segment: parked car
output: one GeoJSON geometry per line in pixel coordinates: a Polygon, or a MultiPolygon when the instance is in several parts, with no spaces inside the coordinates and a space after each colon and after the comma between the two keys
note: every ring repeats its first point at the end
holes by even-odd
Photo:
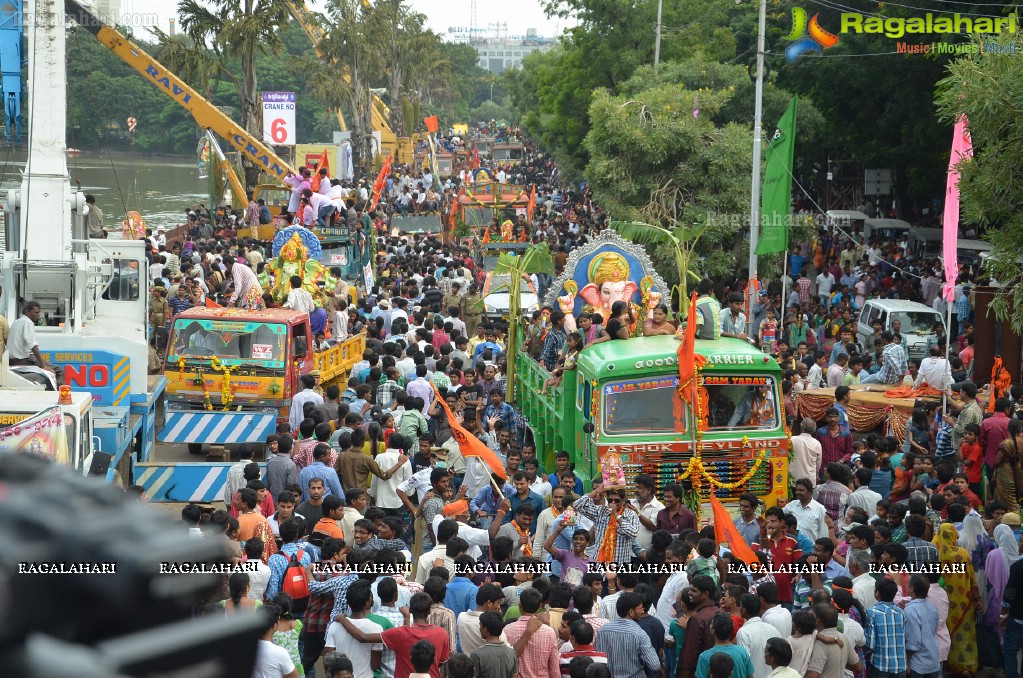
{"type": "MultiPolygon", "coordinates": [[[[509,320],[510,303],[510,274],[497,274],[491,271],[486,277],[482,291],[485,316],[493,320],[498,319],[509,320]]],[[[528,276],[524,275],[520,287],[520,308],[522,313],[531,313],[539,309],[539,297],[536,287],[528,276]]]]}
{"type": "Polygon", "coordinates": [[[928,355],[928,338],[936,338],[934,327],[939,324],[944,328],[944,319],[936,310],[923,304],[903,300],[871,299],[866,301],[857,321],[856,339],[866,352],[873,349],[866,343],[873,332],[872,324],[876,320],[880,320],[883,331],[892,330],[897,320],[903,346],[907,351],[910,358],[922,359],[928,355]]]}

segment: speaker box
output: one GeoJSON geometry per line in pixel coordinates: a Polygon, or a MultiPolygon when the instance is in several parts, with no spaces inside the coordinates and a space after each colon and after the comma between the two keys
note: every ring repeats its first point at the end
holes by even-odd
{"type": "Polygon", "coordinates": [[[96,476],[105,477],[107,474],[113,458],[112,454],[105,453],[96,451],[94,454],[93,459],[88,474],[90,476],[96,476]]]}

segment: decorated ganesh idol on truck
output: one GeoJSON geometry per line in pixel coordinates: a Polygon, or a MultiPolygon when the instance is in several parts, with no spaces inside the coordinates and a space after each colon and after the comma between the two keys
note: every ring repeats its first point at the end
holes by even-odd
{"type": "Polygon", "coordinates": [[[286,309],[196,308],[179,313],[173,320],[164,371],[168,381],[166,423],[158,438],[163,442],[189,443],[190,451],[198,453],[204,444],[262,443],[279,422],[288,422],[292,397],[302,389],[301,376],[311,374],[319,378],[318,383],[322,388],[332,383],[344,385],[354,364],[360,360],[365,347],[365,335],[359,334],[315,352],[313,340],[317,331],[326,322],[324,306],[337,281],[317,260],[319,244],[314,234],[297,226],[280,231],[275,239],[274,258],[267,266],[275,278],[263,277],[275,298],[284,301],[293,274],[303,278],[303,287],[312,294],[316,308],[313,313],[286,309]]]}
{"type": "MultiPolygon", "coordinates": [[[[612,231],[603,231],[589,244],[573,252],[564,271],[549,291],[545,302],[575,317],[584,311],[601,313],[606,322],[616,301],[631,305],[637,326],[631,337],[587,344],[578,355],[574,369],[564,371],[559,385],[543,388],[550,373],[524,351],[518,352],[515,363],[515,402],[527,420],[539,456],[550,466],[557,451],[566,450],[587,486],[601,481],[602,471],[619,465],[607,462],[609,454],[620,463],[628,485],[639,472],[653,475],[660,491],[668,483],[680,483],[693,504],[706,504],[712,492],[727,508],[736,509],[739,495],[750,492],[770,507],[786,496],[790,439],[785,428],[780,388],[781,370],[776,361],[745,341],[733,338],[702,340],[672,335],[642,337],[642,322],[670,292],[641,247],[625,241],[612,231]]],[[[709,519],[713,512],[704,505],[700,517],[709,519]]]]}

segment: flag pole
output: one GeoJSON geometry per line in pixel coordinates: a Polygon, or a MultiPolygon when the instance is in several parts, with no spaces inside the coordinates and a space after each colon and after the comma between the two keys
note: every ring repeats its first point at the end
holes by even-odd
{"type": "Polygon", "coordinates": [[[784,338],[784,329],[787,310],[787,302],[785,281],[788,273],[788,255],[787,250],[783,253],[783,268],[782,285],[781,300],[782,306],[780,313],[779,325],[777,343],[780,343],[784,338]]]}
{"type": "MultiPolygon", "coordinates": [[[[750,281],[756,279],[758,261],[756,250],[759,238],[761,162],[763,97],[763,89],[766,41],[766,0],[759,0],[759,17],[757,46],[755,98],[755,115],[753,137],[753,147],[749,257],[749,271],[748,276],[750,281]]],[[[749,285],[747,304],[751,312],[747,320],[747,335],[752,336],[753,332],[752,307],[756,300],[752,297],[756,292],[755,286],[749,285]]]]}

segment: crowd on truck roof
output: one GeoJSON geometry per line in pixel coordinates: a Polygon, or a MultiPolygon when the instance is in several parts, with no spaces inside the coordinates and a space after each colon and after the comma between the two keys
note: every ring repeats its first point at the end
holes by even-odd
{"type": "MultiPolygon", "coordinates": [[[[508,335],[504,326],[486,321],[480,301],[483,268],[472,245],[389,232],[386,217],[401,210],[403,187],[424,177],[422,170],[396,167],[385,185],[382,207],[366,215],[371,180],[340,184],[354,193],[353,205],[316,218],[346,219],[354,208],[354,231],[375,245],[376,280],[352,302],[345,282],[339,283],[325,312],[324,342],[365,331],[367,349],[347,383],[325,388],[310,374],[292,403],[292,419],[267,440],[265,469],[253,447],[242,446],[224,491],[225,508],[188,505],[181,516],[194,538],[221,540],[232,559],[253,568],[227,578],[224,595],[208,600],[203,615],[231,615],[258,608],[267,621],[254,676],[327,676],[530,678],[794,678],[971,676],[986,668],[1016,678],[1023,620],[1023,562],[1019,558],[1023,387],[986,382],[974,369],[973,308],[982,273],[968,268],[955,287],[952,324],[927,328],[926,358],[908,357],[906,328],[887,316],[857,333],[859,310],[882,301],[916,301],[944,316],[939,261],[914,256],[903,240],[862,238],[822,222],[815,236],[790,248],[786,276],[766,281],[750,307],[743,273],[698,283],[697,338],[733,337],[775,357],[783,369],[781,412],[768,413],[755,393],[727,417],[783,416],[793,434],[788,503],[764,510],[755,495],[741,495],[733,528],[754,555],[751,568],[686,505],[689,483],[662,485],[643,473],[628,488],[610,487],[573,471],[573,450],[536,450],[526,421],[506,396],[508,335]],[[848,417],[849,389],[864,382],[945,392],[949,406],[921,398],[903,438],[853,432],[848,417]],[[797,410],[797,393],[833,386],[834,403],[819,421],[797,410]],[[456,423],[497,455],[507,482],[460,441],[442,404],[449,406],[456,423]],[[612,562],[636,571],[602,572],[612,562]]],[[[240,216],[194,207],[187,240],[167,243],[150,233],[155,329],[195,304],[272,305],[252,283],[268,256],[265,245],[233,234],[240,216]],[[161,287],[177,304],[158,304],[161,287]]],[[[524,351],[548,370],[550,390],[591,344],[681,333],[676,298],[640,318],[628,304],[566,316],[558,306],[541,308],[526,319],[524,351]]],[[[535,276],[542,300],[572,253],[608,224],[587,187],[565,186],[552,161],[527,143],[522,163],[507,170],[515,182],[538,185],[537,209],[528,232],[529,243],[547,242],[553,253],[555,276],[535,276]]],[[[464,176],[437,192],[447,201],[464,176]]]]}

